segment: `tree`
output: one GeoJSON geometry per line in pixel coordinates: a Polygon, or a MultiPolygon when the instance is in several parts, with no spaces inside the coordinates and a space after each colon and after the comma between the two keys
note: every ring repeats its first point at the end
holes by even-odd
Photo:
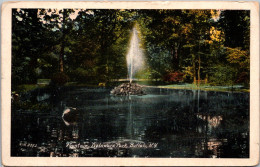
{"type": "Polygon", "coordinates": [[[65,48],[67,44],[68,46],[68,41],[67,37],[69,33],[72,29],[73,28],[72,23],[73,19],[72,21],[71,14],[73,14],[75,11],[72,9],[64,9],[60,10],[54,9],[41,9],[39,12],[39,17],[40,15],[41,19],[42,22],[49,31],[52,31],[59,35],[58,39],[60,47],[59,60],[59,72],[63,73],[64,71],[64,66],[65,48]]]}
{"type": "MultiPolygon", "coordinates": [[[[133,24],[131,20],[132,11],[124,10],[81,10],[78,15],[74,22],[77,26],[75,33],[71,34],[74,37],[69,40],[72,42],[71,54],[70,52],[69,57],[70,62],[75,62],[75,68],[78,69],[77,72],[80,70],[85,78],[92,78],[107,81],[113,78],[126,77],[126,66],[125,57],[127,49],[127,45],[129,38],[130,29],[133,24]]],[[[72,69],[71,73],[75,73],[76,71],[72,69]]]]}
{"type": "MultiPolygon", "coordinates": [[[[201,75],[201,55],[207,55],[209,52],[207,41],[209,37],[209,28],[211,15],[209,10],[148,10],[141,13],[150,20],[142,23],[143,27],[147,27],[148,31],[146,34],[146,42],[147,50],[150,51],[149,47],[153,48],[157,48],[161,51],[157,55],[162,58],[161,54],[163,50],[168,51],[168,63],[171,62],[171,69],[168,71],[181,71],[190,66],[192,67],[193,71],[194,83],[197,79],[197,75],[200,81],[201,75]],[[155,45],[156,47],[152,46],[155,45]]],[[[149,52],[150,55],[155,55],[155,53],[149,52]]],[[[152,66],[155,67],[155,64],[151,62],[152,66]]]]}
{"type": "Polygon", "coordinates": [[[233,48],[240,47],[244,50],[249,50],[250,38],[250,11],[248,10],[225,10],[221,12],[220,20],[219,21],[219,25],[223,30],[225,34],[225,46],[233,48]]]}
{"type": "MultiPolygon", "coordinates": [[[[12,77],[17,84],[32,83],[36,83],[37,77],[47,78],[57,72],[66,73],[74,82],[87,82],[91,81],[100,82],[106,82],[112,79],[127,77],[126,56],[132,28],[136,23],[140,29],[140,36],[146,57],[148,67],[139,73],[139,75],[148,78],[162,79],[173,74],[178,74],[183,75],[184,82],[199,82],[204,79],[214,82],[222,78],[231,78],[238,83],[249,84],[249,31],[249,26],[250,22],[249,11],[189,10],[131,10],[77,9],[64,9],[60,10],[54,9],[13,9],[13,15],[12,50],[13,56],[12,77]],[[224,72],[226,70],[234,71],[235,77],[229,74],[224,72]]],[[[230,83],[227,79],[223,79],[227,81],[220,84],[230,83]]]]}
{"type": "Polygon", "coordinates": [[[236,77],[235,81],[238,83],[242,83],[246,86],[250,85],[249,84],[250,69],[250,63],[249,65],[250,59],[250,11],[248,10],[236,10],[238,11],[224,10],[226,11],[222,11],[221,16],[219,22],[219,27],[221,27],[225,35],[225,42],[224,42],[226,49],[226,58],[229,65],[236,69],[236,77]]]}
{"type": "Polygon", "coordinates": [[[39,60],[42,56],[46,49],[50,49],[50,45],[47,42],[48,38],[37,15],[38,9],[13,9],[12,12],[12,82],[13,82],[12,86],[16,86],[19,84],[29,84],[36,83],[37,76],[40,72],[38,66],[39,68],[39,60]]]}

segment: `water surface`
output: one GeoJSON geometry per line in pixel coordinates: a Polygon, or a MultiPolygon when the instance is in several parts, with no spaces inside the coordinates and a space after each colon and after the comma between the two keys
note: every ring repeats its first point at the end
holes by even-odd
{"type": "Polygon", "coordinates": [[[36,90],[22,97],[19,102],[12,102],[12,117],[11,156],[65,156],[100,157],[163,157],[167,158],[171,157],[176,158],[186,157],[191,158],[207,158],[211,157],[232,158],[249,158],[249,93],[240,93],[220,92],[193,90],[181,90],[150,88],[146,90],[147,95],[141,96],[113,96],[109,93],[111,89],[99,88],[69,88],[56,90],[44,89],[36,90]],[[75,121],[66,124],[62,118],[63,110],[68,107],[76,108],[75,121]]]}

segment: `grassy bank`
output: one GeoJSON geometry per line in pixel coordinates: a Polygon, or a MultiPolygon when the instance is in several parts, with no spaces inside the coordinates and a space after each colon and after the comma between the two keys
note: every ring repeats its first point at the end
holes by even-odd
{"type": "MultiPolygon", "coordinates": [[[[248,92],[251,91],[247,88],[244,88],[244,87],[240,85],[228,86],[215,86],[207,85],[203,84],[203,85],[187,84],[170,84],[172,85],[154,84],[140,83],[138,84],[154,87],[172,89],[185,89],[198,90],[213,91],[217,91],[228,92],[226,91],[233,92],[248,92]]],[[[111,87],[121,84],[120,82],[111,83],[104,85],[100,85],[92,83],[80,83],[70,82],[64,85],[64,87],[74,86],[77,87],[111,87]]],[[[26,92],[39,88],[49,87],[49,85],[31,84],[27,84],[25,85],[21,85],[17,87],[17,90],[15,90],[15,93],[22,93],[26,92]]]]}
{"type": "Polygon", "coordinates": [[[25,84],[17,86],[16,90],[13,91],[16,93],[22,93],[26,92],[39,88],[43,88],[47,86],[47,85],[32,84],[25,84]]]}
{"type": "Polygon", "coordinates": [[[200,86],[193,84],[175,84],[171,85],[168,85],[156,86],[160,88],[177,89],[189,89],[198,90],[215,91],[220,91],[227,92],[225,91],[240,92],[250,92],[249,88],[244,88],[244,87],[240,85],[228,86],[219,86],[203,85],[198,85],[200,86]]]}

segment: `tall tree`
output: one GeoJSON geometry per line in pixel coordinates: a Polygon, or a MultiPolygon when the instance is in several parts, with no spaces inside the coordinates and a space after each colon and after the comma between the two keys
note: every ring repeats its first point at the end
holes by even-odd
{"type": "Polygon", "coordinates": [[[72,24],[73,24],[73,20],[71,16],[74,12],[75,14],[75,10],[71,9],[64,9],[60,10],[54,9],[41,9],[39,12],[39,13],[41,20],[42,24],[43,23],[47,30],[54,32],[58,42],[57,45],[59,45],[60,50],[59,57],[59,72],[64,72],[64,64],[66,52],[65,53],[66,45],[70,45],[68,43],[68,36],[71,31],[73,27],[72,24]]]}
{"type": "Polygon", "coordinates": [[[249,70],[250,64],[249,65],[250,53],[250,11],[248,10],[226,10],[221,13],[221,17],[219,21],[219,25],[223,30],[225,34],[225,45],[227,52],[227,60],[234,69],[236,72],[235,82],[239,83],[243,83],[245,85],[249,85],[250,69],[249,70]]]}
{"type": "Polygon", "coordinates": [[[47,42],[48,37],[45,32],[39,19],[37,14],[38,10],[36,9],[13,9],[12,12],[12,80],[14,84],[11,85],[30,83],[36,83],[37,75],[37,68],[40,64],[38,62],[45,50],[50,47],[47,42]]]}

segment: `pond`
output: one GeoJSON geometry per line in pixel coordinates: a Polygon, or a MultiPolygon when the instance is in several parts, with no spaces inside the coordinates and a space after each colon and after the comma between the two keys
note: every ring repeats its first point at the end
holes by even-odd
{"type": "Polygon", "coordinates": [[[27,94],[21,97],[18,102],[12,101],[11,144],[11,156],[28,156],[33,157],[40,156],[58,156],[66,157],[71,156],[78,157],[132,157],[199,158],[249,158],[249,93],[220,92],[196,90],[180,90],[156,88],[145,88],[146,95],[140,96],[116,96],[110,95],[110,89],[104,88],[70,87],[61,89],[38,89],[27,94]],[[75,118],[73,122],[68,122],[62,118],[63,112],[67,107],[76,108],[74,112],[75,118]]]}

